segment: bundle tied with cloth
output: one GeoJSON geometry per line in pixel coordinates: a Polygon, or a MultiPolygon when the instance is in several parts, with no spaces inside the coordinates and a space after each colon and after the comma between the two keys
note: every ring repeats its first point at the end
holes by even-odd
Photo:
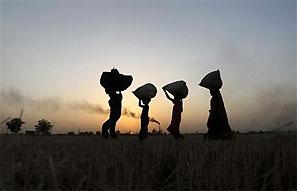
{"type": "Polygon", "coordinates": [[[127,89],[131,84],[133,80],[133,77],[130,75],[126,75],[119,73],[120,72],[116,69],[114,68],[109,72],[103,72],[100,78],[100,83],[102,87],[104,87],[107,92],[110,90],[121,91],[123,91],[127,89]]]}
{"type": "Polygon", "coordinates": [[[167,91],[175,97],[177,97],[183,99],[187,97],[189,91],[185,81],[181,80],[180,81],[176,81],[168,84],[163,87],[163,89],[167,91]]]}
{"type": "Polygon", "coordinates": [[[218,70],[211,72],[206,75],[201,81],[199,84],[201,86],[208,89],[215,89],[219,90],[222,87],[223,83],[220,75],[220,71],[218,70]]]}
{"type": "Polygon", "coordinates": [[[143,100],[147,100],[151,99],[155,97],[157,93],[157,89],[153,84],[149,83],[146,84],[138,88],[134,91],[133,92],[133,93],[138,99],[143,100]]]}

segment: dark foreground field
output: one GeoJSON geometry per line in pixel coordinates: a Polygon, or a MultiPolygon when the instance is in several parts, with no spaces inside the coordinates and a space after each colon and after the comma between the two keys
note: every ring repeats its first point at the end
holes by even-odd
{"type": "Polygon", "coordinates": [[[296,162],[296,133],[276,133],[269,134],[237,135],[237,139],[232,141],[204,141],[201,135],[187,135],[184,140],[176,141],[170,136],[152,136],[140,145],[136,136],[123,136],[116,140],[105,140],[98,136],[28,136],[22,135],[18,136],[2,135],[0,147],[1,154],[0,163],[0,190],[38,190],[42,189],[53,190],[207,190],[211,189],[224,190],[272,190],[296,190],[297,167],[296,162]]]}

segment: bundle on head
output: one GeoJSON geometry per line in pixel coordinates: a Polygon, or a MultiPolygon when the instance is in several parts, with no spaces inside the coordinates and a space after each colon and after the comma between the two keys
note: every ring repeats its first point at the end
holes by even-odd
{"type": "Polygon", "coordinates": [[[208,89],[220,89],[222,86],[223,85],[219,70],[215,70],[217,71],[213,71],[209,73],[203,78],[199,84],[199,85],[208,89]]]}
{"type": "Polygon", "coordinates": [[[109,72],[103,72],[100,78],[100,82],[101,86],[105,88],[108,93],[110,89],[112,89],[116,91],[123,91],[127,89],[131,84],[133,80],[133,77],[130,75],[126,75],[120,74],[118,70],[114,68],[109,72]]]}
{"type": "Polygon", "coordinates": [[[153,84],[149,83],[146,84],[138,88],[134,91],[133,92],[134,95],[139,99],[144,101],[149,100],[155,97],[157,93],[157,89],[153,84]]]}
{"type": "Polygon", "coordinates": [[[177,82],[170,83],[164,86],[163,89],[167,91],[175,97],[181,98],[182,99],[187,97],[188,93],[188,88],[185,81],[181,80],[179,81],[175,81],[177,82]]]}

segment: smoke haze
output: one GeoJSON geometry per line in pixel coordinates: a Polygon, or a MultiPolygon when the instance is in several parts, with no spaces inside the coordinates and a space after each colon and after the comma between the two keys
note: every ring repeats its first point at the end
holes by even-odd
{"type": "Polygon", "coordinates": [[[0,95],[2,100],[5,100],[6,105],[4,106],[9,107],[18,107],[31,108],[35,110],[41,111],[52,112],[56,112],[59,110],[79,110],[92,114],[96,113],[103,114],[107,114],[108,110],[103,108],[101,105],[97,104],[93,104],[89,102],[84,100],[82,101],[77,101],[65,102],[62,98],[56,97],[51,97],[40,99],[35,99],[29,96],[26,96],[22,94],[19,90],[13,89],[12,89],[1,90],[0,95]]]}
{"type": "MultiPolygon", "coordinates": [[[[5,106],[7,109],[12,108],[25,108],[25,109],[29,108],[33,110],[41,112],[48,113],[68,111],[78,111],[85,112],[89,114],[105,114],[105,115],[109,114],[109,109],[104,108],[99,104],[94,104],[89,102],[85,100],[79,101],[73,101],[65,102],[62,98],[56,97],[51,97],[40,99],[35,99],[29,96],[26,96],[21,93],[21,91],[11,88],[10,89],[2,90],[0,93],[1,99],[5,101],[5,106]]],[[[122,115],[128,117],[136,119],[140,119],[140,114],[131,111],[127,108],[123,108],[122,115]]],[[[150,118],[150,122],[158,123],[160,126],[160,122],[153,118],[150,118]]]]}

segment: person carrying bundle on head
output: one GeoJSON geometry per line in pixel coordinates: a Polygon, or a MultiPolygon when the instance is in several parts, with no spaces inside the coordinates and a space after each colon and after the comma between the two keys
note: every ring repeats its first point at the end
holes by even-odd
{"type": "Polygon", "coordinates": [[[209,117],[207,123],[208,131],[206,135],[207,140],[208,139],[227,139],[234,138],[232,131],[229,124],[227,115],[222,96],[220,92],[220,88],[222,87],[222,81],[220,75],[220,71],[219,70],[211,72],[204,77],[199,85],[208,89],[209,89],[210,93],[212,97],[210,101],[210,106],[209,117]]]}
{"type": "Polygon", "coordinates": [[[107,139],[110,133],[111,138],[117,139],[116,131],[115,130],[117,121],[119,120],[121,116],[122,100],[122,96],[121,91],[123,91],[127,89],[131,84],[133,80],[132,76],[120,74],[117,69],[112,69],[111,72],[103,72],[100,79],[100,83],[105,89],[106,95],[107,93],[110,98],[108,102],[110,107],[110,113],[109,118],[102,126],[102,136],[107,139]]]}
{"type": "Polygon", "coordinates": [[[148,83],[136,89],[133,93],[139,100],[138,106],[142,108],[141,119],[141,127],[139,133],[139,137],[140,141],[141,141],[147,138],[148,134],[149,115],[149,104],[152,98],[156,96],[157,91],[156,87],[152,84],[150,83],[148,83]]]}
{"type": "Polygon", "coordinates": [[[145,99],[141,101],[139,98],[139,107],[143,108],[142,109],[141,118],[141,128],[139,132],[139,138],[141,142],[142,140],[147,138],[148,134],[149,115],[149,105],[148,105],[151,100],[152,99],[145,99]]]}
{"type": "Polygon", "coordinates": [[[183,111],[183,98],[186,98],[188,94],[188,89],[185,82],[183,81],[176,81],[178,82],[174,82],[163,87],[164,92],[167,98],[168,99],[173,103],[173,107],[172,114],[171,122],[168,128],[166,129],[170,132],[169,133],[173,135],[175,139],[184,138],[181,134],[180,131],[181,115],[183,111]],[[172,94],[174,97],[175,98],[171,98],[168,93],[168,92],[172,94]]]}
{"type": "Polygon", "coordinates": [[[119,119],[120,119],[121,115],[122,99],[122,95],[120,91],[117,94],[117,91],[113,90],[106,90],[106,93],[109,95],[110,99],[108,102],[110,107],[110,114],[109,118],[102,126],[102,135],[104,138],[108,138],[108,129],[111,137],[112,138],[117,138],[117,136],[115,130],[116,124],[119,119]]]}

